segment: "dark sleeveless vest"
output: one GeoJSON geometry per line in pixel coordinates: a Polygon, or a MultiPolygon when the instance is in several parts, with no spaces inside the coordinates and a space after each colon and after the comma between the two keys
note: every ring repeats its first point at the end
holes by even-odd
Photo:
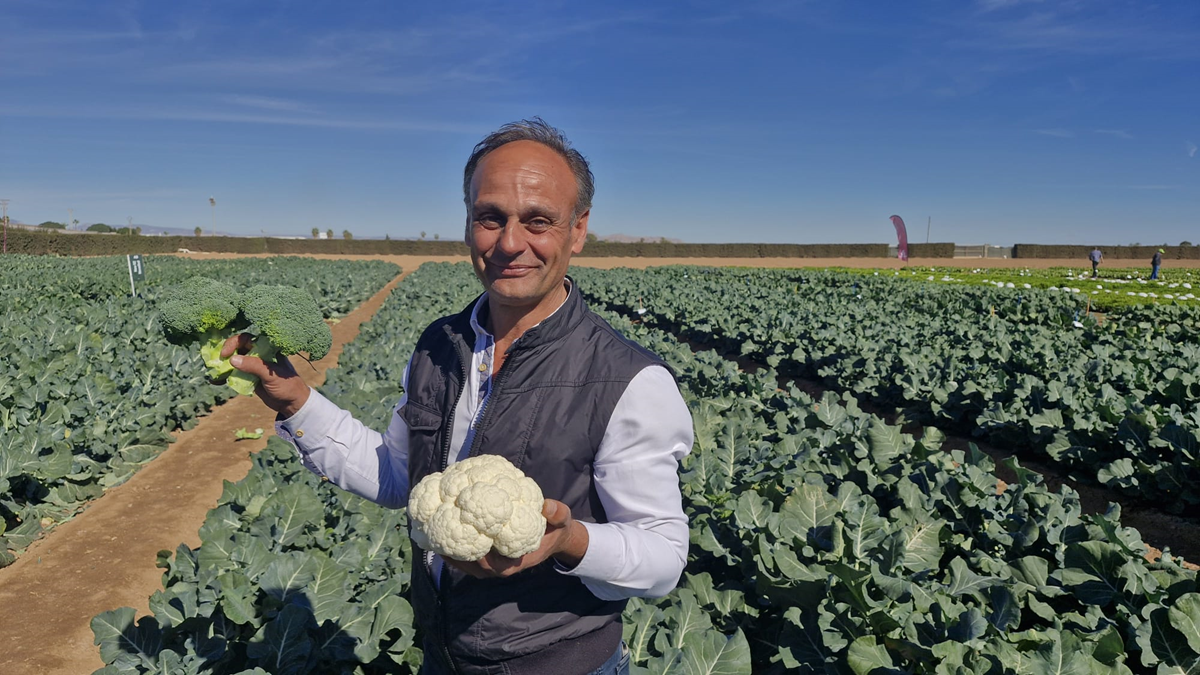
{"type": "MultiPolygon", "coordinates": [[[[625,338],[587,308],[576,286],[561,309],[515,341],[494,381],[469,454],[501,454],[538,483],[546,497],[566,503],[577,521],[604,523],[607,519],[594,484],[592,464],[615,406],[633,377],[648,365],[665,365],[659,358],[625,338]]],[[[620,645],[623,602],[603,601],[594,596],[578,578],[558,573],[552,560],[507,579],[476,579],[445,565],[438,589],[434,585],[424,552],[413,542],[412,599],[416,615],[425,635],[425,658],[449,673],[506,675],[589,673],[604,663],[620,645]]],[[[458,314],[438,320],[427,328],[417,343],[408,372],[407,403],[399,412],[410,429],[409,485],[447,466],[454,411],[465,382],[476,336],[469,323],[474,301],[458,314]]]]}

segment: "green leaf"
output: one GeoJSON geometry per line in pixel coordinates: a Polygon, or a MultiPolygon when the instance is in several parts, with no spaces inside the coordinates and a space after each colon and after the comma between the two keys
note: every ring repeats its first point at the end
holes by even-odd
{"type": "Polygon", "coordinates": [[[257,588],[253,586],[247,577],[239,571],[229,571],[217,577],[220,588],[220,594],[219,598],[222,609],[227,618],[237,624],[249,624],[257,627],[261,625],[261,618],[255,604],[257,588]]]}
{"type": "Polygon", "coordinates": [[[1168,611],[1169,619],[1172,626],[1184,636],[1193,651],[1200,655],[1200,593],[1190,593],[1179,598],[1168,611]]]}
{"type": "Polygon", "coordinates": [[[308,633],[308,628],[312,618],[311,614],[307,609],[294,605],[286,605],[274,619],[263,626],[252,640],[247,644],[246,653],[255,662],[276,675],[305,672],[300,668],[306,663],[313,648],[313,643],[308,633]]]}
{"type": "Polygon", "coordinates": [[[939,565],[942,555],[942,550],[940,542],[941,532],[944,525],[944,521],[936,520],[931,522],[912,525],[904,528],[900,533],[903,555],[901,564],[905,569],[916,572],[935,568],[939,565]]]}
{"type": "Polygon", "coordinates": [[[265,570],[258,582],[267,594],[284,604],[288,603],[294,595],[300,594],[312,580],[315,566],[312,554],[296,551],[278,556],[265,570]]]}
{"type": "Polygon", "coordinates": [[[950,580],[946,587],[946,591],[956,597],[967,595],[982,597],[982,593],[989,588],[1003,582],[1001,578],[981,576],[973,572],[962,558],[956,557],[950,562],[950,580]]]}
{"type": "Polygon", "coordinates": [[[1082,649],[1078,639],[1072,633],[1060,633],[1051,640],[1038,646],[1036,650],[1028,654],[1028,672],[1032,675],[1091,675],[1093,660],[1082,649]]]}
{"type": "Polygon", "coordinates": [[[885,647],[878,644],[875,636],[863,636],[851,642],[847,656],[847,662],[852,672],[856,675],[870,675],[880,670],[889,672],[895,669],[895,663],[885,647]]]}
{"type": "Polygon", "coordinates": [[[684,649],[680,672],[686,675],[749,675],[752,671],[750,648],[744,635],[739,628],[732,636],[727,637],[716,631],[692,635],[684,649]]]}
{"type": "Polygon", "coordinates": [[[318,624],[337,619],[336,610],[348,595],[348,572],[322,551],[312,551],[313,562],[310,568],[312,572],[312,580],[302,588],[318,624]]]}
{"type": "Polygon", "coordinates": [[[99,646],[101,659],[107,664],[111,664],[123,655],[131,654],[151,658],[156,657],[162,648],[162,632],[152,617],[144,617],[138,624],[134,623],[135,612],[134,608],[125,607],[102,613],[93,618],[90,623],[95,638],[94,643],[99,646]]]}
{"type": "Polygon", "coordinates": [[[1096,541],[1088,541],[1069,545],[1064,555],[1064,568],[1058,571],[1058,575],[1064,586],[1070,588],[1075,596],[1083,603],[1105,607],[1121,594],[1119,578],[1121,574],[1119,570],[1127,560],[1118,547],[1104,542],[1096,541]]]}
{"type": "Polygon", "coordinates": [[[877,417],[873,417],[867,436],[872,459],[877,466],[888,466],[898,457],[907,451],[908,444],[899,427],[890,426],[877,417]]]}

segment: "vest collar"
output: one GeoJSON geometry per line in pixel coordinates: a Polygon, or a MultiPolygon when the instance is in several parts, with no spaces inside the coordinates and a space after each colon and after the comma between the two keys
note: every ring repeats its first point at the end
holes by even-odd
{"type": "MultiPolygon", "coordinates": [[[[569,286],[568,296],[562,305],[553,313],[542,321],[524,332],[513,344],[508,351],[512,352],[534,348],[557,340],[569,334],[583,318],[586,308],[577,282],[568,275],[564,280],[569,286]]],[[[458,331],[465,336],[470,336],[469,344],[474,344],[477,325],[481,331],[486,319],[488,310],[486,291],[460,313],[459,320],[454,322],[458,331]]]]}

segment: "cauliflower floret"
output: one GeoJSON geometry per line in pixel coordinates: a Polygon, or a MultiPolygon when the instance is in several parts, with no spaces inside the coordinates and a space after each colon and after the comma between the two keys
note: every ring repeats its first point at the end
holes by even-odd
{"type": "Polygon", "coordinates": [[[543,495],[536,483],[502,457],[495,455],[482,455],[455,463],[444,472],[429,474],[410,493],[409,512],[413,540],[420,547],[457,560],[474,561],[483,557],[493,548],[503,556],[515,558],[538,549],[545,530],[545,519],[542,515],[543,495]]]}
{"type": "Polygon", "coordinates": [[[489,483],[478,482],[470,485],[459,494],[455,504],[461,509],[463,521],[489,537],[495,537],[513,514],[515,504],[505,491],[489,483]]]}
{"type": "Polygon", "coordinates": [[[428,476],[426,480],[421,481],[410,493],[408,508],[410,518],[423,522],[429,522],[442,502],[442,498],[439,490],[442,473],[436,472],[428,476]]]}
{"type": "Polygon", "coordinates": [[[493,545],[497,552],[506,557],[516,558],[536,550],[540,546],[542,537],[545,531],[545,519],[541,512],[540,508],[536,511],[529,508],[519,508],[514,510],[512,517],[507,521],[493,541],[493,545]]]}
{"type": "Polygon", "coordinates": [[[457,560],[474,561],[486,556],[492,547],[493,543],[491,538],[463,522],[461,509],[451,503],[443,503],[438,509],[426,530],[432,549],[440,554],[457,560]]]}

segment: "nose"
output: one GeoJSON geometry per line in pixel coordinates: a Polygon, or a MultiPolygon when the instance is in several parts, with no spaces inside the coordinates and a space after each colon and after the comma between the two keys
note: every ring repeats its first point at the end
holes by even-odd
{"type": "Polygon", "coordinates": [[[514,216],[509,219],[501,230],[501,234],[497,246],[506,257],[515,258],[526,249],[525,229],[519,219],[514,216]]]}

